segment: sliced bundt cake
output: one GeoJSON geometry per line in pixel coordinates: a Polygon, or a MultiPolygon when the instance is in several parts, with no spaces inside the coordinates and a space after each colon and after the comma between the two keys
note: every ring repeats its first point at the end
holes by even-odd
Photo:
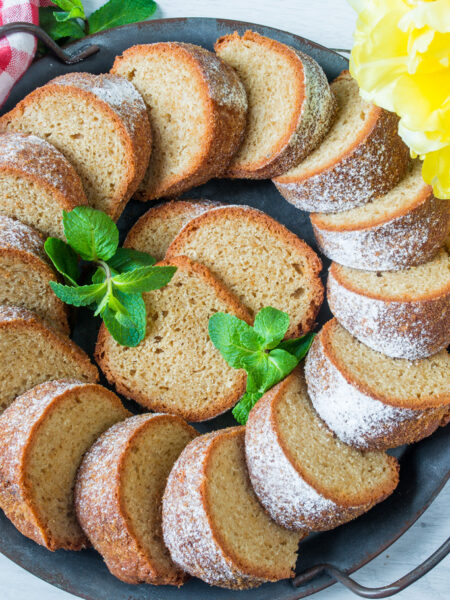
{"type": "Polygon", "coordinates": [[[2,361],[0,368],[0,412],[4,410],[17,396],[40,383],[51,380],[72,377],[85,382],[96,382],[98,378],[98,371],[84,351],[67,337],[53,329],[49,324],[27,309],[9,306],[0,306],[0,354],[2,361]]]}
{"type": "Polygon", "coordinates": [[[383,271],[371,272],[358,270],[332,263],[328,278],[328,303],[333,314],[344,327],[359,340],[371,348],[392,357],[414,360],[433,355],[450,344],[450,254],[442,248],[433,259],[426,263],[399,271],[383,271]]]}
{"type": "Polygon", "coordinates": [[[116,395],[100,385],[83,383],[75,380],[59,380],[40,384],[17,398],[0,417],[0,505],[6,515],[23,534],[51,550],[64,549],[79,550],[90,545],[76,520],[73,492],[77,470],[84,454],[100,434],[116,422],[125,419],[129,413],[125,409],[116,395]]]}
{"type": "Polygon", "coordinates": [[[255,492],[262,504],[274,520],[282,526],[291,529],[328,530],[346,522],[365,512],[392,493],[398,482],[398,465],[396,459],[381,452],[360,452],[337,439],[316,414],[307,395],[302,367],[298,367],[293,373],[263,396],[251,411],[247,423],[245,437],[246,454],[250,477],[255,492]]]}
{"type": "Polygon", "coordinates": [[[57,281],[56,274],[49,264],[44,249],[44,240],[36,230],[14,219],[0,215],[0,305],[10,305],[28,308],[46,320],[56,329],[67,334],[69,330],[66,305],[56,297],[49,285],[50,281],[57,281]]]}
{"type": "Polygon", "coordinates": [[[196,438],[184,449],[170,473],[163,499],[163,536],[173,560],[180,568],[212,585],[228,588],[243,589],[254,587],[263,583],[292,577],[296,562],[298,545],[305,533],[293,532],[279,527],[262,508],[257,499],[250,482],[245,460],[243,426],[213,432],[196,438]]]}
{"type": "Polygon", "coordinates": [[[270,306],[286,312],[290,317],[289,337],[304,334],[313,327],[317,313],[323,300],[323,287],[320,279],[321,261],[312,249],[302,240],[272,218],[260,211],[244,206],[227,206],[213,209],[191,220],[181,231],[169,247],[167,253],[168,258],[178,255],[187,255],[193,260],[207,266],[239,299],[254,315],[263,307],[270,306]]]}
{"type": "MultiPolygon", "coordinates": [[[[69,211],[79,205],[87,204],[81,181],[71,164],[52,144],[35,136],[12,132],[0,134],[0,215],[12,217],[34,227],[46,236],[64,237],[62,220],[63,210],[69,211]]],[[[3,125],[0,119],[0,130],[3,125]]]]}
{"type": "Polygon", "coordinates": [[[385,194],[399,182],[406,173],[409,162],[409,150],[397,133],[398,121],[397,116],[363,100],[359,94],[358,84],[345,70],[330,86],[337,100],[338,107],[337,116],[328,134],[323,141],[307,158],[291,169],[274,179],[274,183],[284,198],[299,209],[314,212],[339,212],[363,205],[378,196],[385,194]]]}
{"type": "Polygon", "coordinates": [[[135,584],[143,582],[162,585],[181,585],[186,578],[186,574],[174,565],[162,540],[161,502],[168,475],[175,461],[183,449],[198,433],[179,417],[159,414],[135,416],[116,424],[103,434],[86,454],[79,470],[75,491],[76,512],[81,526],[96,550],[100,552],[112,574],[124,582],[135,584]]]}
{"type": "Polygon", "coordinates": [[[245,87],[249,101],[248,121],[243,144],[232,161],[225,175],[232,177],[261,179],[274,177],[286,171],[298,163],[320,143],[330,127],[335,109],[335,102],[322,68],[309,56],[289,46],[251,31],[247,31],[241,36],[236,32],[218,39],[215,45],[215,51],[223,60],[236,70],[245,87]]]}
{"type": "Polygon", "coordinates": [[[157,264],[177,266],[177,270],[169,284],[161,289],[144,294],[147,313],[146,338],[135,348],[120,346],[103,325],[100,330],[95,353],[97,361],[110,383],[114,384],[119,392],[152,410],[180,415],[190,421],[200,421],[212,418],[232,407],[244,392],[246,383],[245,371],[232,369],[225,361],[209,339],[208,332],[209,316],[220,311],[230,313],[248,322],[252,320],[248,312],[237,300],[204,266],[192,262],[186,257],[176,257],[157,264]]]}
{"type": "Polygon", "coordinates": [[[174,200],[156,206],[148,210],[135,224],[128,233],[124,246],[148,253],[157,260],[163,259],[170,244],[185,224],[195,217],[220,204],[207,200],[174,200]]]}
{"type": "Polygon", "coordinates": [[[153,134],[153,155],[138,194],[143,201],[164,197],[172,197],[223,173],[242,141],[246,122],[247,102],[245,91],[235,72],[211,52],[196,45],[176,42],[162,42],[133,46],[116,58],[111,72],[123,76],[133,83],[142,95],[146,103],[153,134]]]}
{"type": "Polygon", "coordinates": [[[306,361],[305,371],[308,390],[313,406],[326,424],[344,442],[360,449],[386,449],[417,441],[433,433],[445,418],[450,409],[450,357],[445,349],[429,358],[418,361],[391,358],[362,344],[333,319],[326,324],[314,341],[306,361]]]}
{"type": "Polygon", "coordinates": [[[357,269],[374,270],[397,270],[420,264],[432,259],[444,242],[449,221],[448,202],[434,197],[430,186],[423,181],[421,173],[422,162],[418,159],[413,162],[407,175],[397,186],[387,193],[362,206],[338,213],[315,213],[310,216],[318,246],[325,255],[340,264],[357,269]]]}
{"type": "Polygon", "coordinates": [[[105,74],[99,75],[72,72],[53,79],[44,86],[34,90],[0,119],[0,129],[34,134],[50,142],[70,161],[80,177],[89,203],[95,208],[105,211],[115,220],[119,217],[127,201],[135,191],[147,168],[151,147],[151,132],[143,99],[133,85],[121,77],[105,74]]]}

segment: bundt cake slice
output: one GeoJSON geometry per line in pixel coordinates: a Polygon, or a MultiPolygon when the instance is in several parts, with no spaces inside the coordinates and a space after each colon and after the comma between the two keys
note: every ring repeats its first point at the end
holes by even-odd
{"type": "Polygon", "coordinates": [[[164,288],[143,294],[147,312],[146,337],[137,347],[132,348],[119,345],[102,324],[100,330],[95,353],[97,361],[110,383],[115,385],[118,391],[151,410],[179,415],[190,421],[201,421],[212,418],[231,408],[244,392],[246,384],[246,371],[234,369],[227,364],[211,341],[208,334],[209,317],[216,312],[228,312],[247,322],[251,321],[250,315],[231,293],[202,265],[194,263],[187,258],[180,256],[157,264],[175,266],[177,270],[169,284],[164,288]]]}
{"type": "Polygon", "coordinates": [[[86,454],[79,470],[75,490],[75,502],[77,515],[81,526],[96,550],[100,552],[112,574],[127,583],[136,584],[142,582],[161,585],[182,585],[187,575],[173,564],[162,539],[161,502],[168,475],[175,461],[183,449],[198,433],[179,417],[159,414],[133,416],[115,425],[103,434],[86,454]]]}
{"type": "MultiPolygon", "coordinates": [[[[64,238],[63,219],[63,210],[69,211],[76,207],[87,203],[81,180],[71,164],[52,144],[36,136],[13,132],[2,132],[0,136],[0,214],[17,219],[37,229],[46,236],[64,238]]],[[[3,126],[0,119],[0,131],[3,126]]]]}
{"type": "Polygon", "coordinates": [[[75,380],[59,380],[40,384],[17,398],[13,403],[0,417],[0,505],[6,515],[22,533],[50,550],[61,549],[79,550],[90,545],[76,520],[73,492],[77,470],[84,454],[100,434],[118,421],[125,419],[129,415],[116,395],[100,385],[83,383],[75,380]]]}
{"type": "Polygon", "coordinates": [[[243,426],[213,432],[196,438],[184,449],[170,473],[163,499],[163,536],[173,560],[180,568],[210,584],[233,589],[243,589],[255,587],[267,581],[276,581],[293,576],[299,542],[306,534],[286,530],[276,524],[263,509],[256,497],[250,482],[245,459],[243,426]]]}
{"type": "Polygon", "coordinates": [[[246,122],[247,100],[244,88],[235,72],[213,53],[199,46],[175,41],[132,46],[115,59],[111,72],[124,77],[134,84],[145,100],[153,134],[153,144],[152,157],[146,174],[139,189],[138,198],[145,200],[176,196],[189,189],[223,173],[242,141],[246,122]]]}
{"type": "Polygon", "coordinates": [[[418,158],[400,183],[386,194],[376,198],[365,205],[337,213],[315,213],[310,216],[313,228],[319,247],[326,256],[340,264],[351,268],[369,270],[397,270],[420,264],[432,259],[444,242],[449,221],[448,201],[436,199],[433,195],[432,188],[423,181],[421,173],[422,163],[418,158]]]}
{"type": "Polygon", "coordinates": [[[133,85],[124,78],[107,74],[96,75],[88,73],[71,72],[56,78],[45,85],[34,90],[0,119],[0,129],[34,134],[54,145],[71,163],[81,178],[88,201],[94,208],[102,210],[116,220],[143,177],[148,164],[151,148],[151,132],[143,99],[133,85]]]}
{"type": "Polygon", "coordinates": [[[128,233],[123,246],[151,254],[157,261],[163,260],[170,244],[185,224],[195,217],[219,205],[219,203],[208,200],[174,200],[155,206],[142,215],[128,233]]]}
{"type": "Polygon", "coordinates": [[[321,141],[330,127],[335,109],[335,102],[325,74],[316,61],[309,56],[289,46],[251,31],[247,31],[241,36],[236,32],[218,39],[215,45],[215,51],[224,61],[236,70],[244,85],[249,100],[248,120],[243,143],[226,172],[227,177],[258,179],[270,178],[285,172],[306,157],[321,141]]]}
{"type": "Polygon", "coordinates": [[[338,104],[337,116],[329,132],[320,145],[304,160],[273,180],[283,197],[299,209],[314,212],[336,212],[343,211],[365,204],[378,196],[385,194],[403,178],[407,171],[409,163],[409,150],[397,133],[398,123],[398,116],[363,100],[356,82],[346,70],[330,85],[338,104]]]}
{"type": "Polygon", "coordinates": [[[323,299],[323,287],[319,276],[322,264],[315,252],[301,239],[265,213],[247,206],[223,206],[211,210],[193,219],[186,224],[167,250],[167,258],[179,255],[187,255],[193,260],[207,266],[239,299],[253,315],[268,305],[287,313],[291,319],[287,336],[292,337],[304,334],[314,326],[315,319],[323,299]]]}
{"type": "Polygon", "coordinates": [[[396,459],[381,452],[361,452],[341,442],[323,423],[313,408],[307,394],[303,370],[301,365],[293,373],[263,396],[250,412],[245,435],[245,446],[250,478],[256,494],[264,507],[278,524],[293,530],[304,529],[320,531],[331,529],[364,513],[392,493],[398,482],[398,465],[396,459]]]}
{"type": "Polygon", "coordinates": [[[421,359],[435,354],[450,344],[450,254],[442,248],[433,259],[426,263],[399,271],[386,271],[368,272],[350,268],[333,263],[329,269],[327,298],[332,313],[343,326],[359,340],[371,348],[394,358],[421,359]]]}
{"type": "Polygon", "coordinates": [[[14,219],[0,215],[0,305],[9,305],[22,307],[33,311],[63,333],[69,333],[68,314],[66,305],[58,299],[51,289],[49,283],[57,280],[56,274],[50,266],[44,250],[44,240],[36,230],[14,219]]]}
{"type": "Polygon", "coordinates": [[[97,368],[93,365],[85,352],[66,336],[53,329],[49,324],[27,309],[9,306],[0,306],[0,354],[2,361],[0,368],[0,413],[19,395],[35,386],[46,381],[65,378],[75,378],[84,382],[96,382],[98,378],[97,368]]]}
{"type": "Polygon", "coordinates": [[[360,449],[386,449],[418,441],[434,432],[445,420],[450,408],[450,355],[444,350],[426,359],[414,361],[389,357],[372,349],[360,342],[338,323],[336,319],[331,319],[322,329],[315,339],[306,360],[305,372],[309,395],[314,407],[324,422],[345,443],[360,449]]]}

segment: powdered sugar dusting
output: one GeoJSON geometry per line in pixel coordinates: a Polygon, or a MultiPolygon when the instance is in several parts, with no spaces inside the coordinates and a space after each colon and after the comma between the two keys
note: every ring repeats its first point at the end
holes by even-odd
{"type": "Polygon", "coordinates": [[[44,250],[44,241],[40,234],[34,229],[18,220],[6,216],[0,215],[0,249],[7,249],[11,248],[26,252],[32,253],[42,260],[48,262],[46,254],[44,250]]]}
{"type": "Polygon", "coordinates": [[[246,91],[242,83],[234,71],[224,63],[215,54],[204,49],[197,49],[203,68],[203,75],[207,83],[210,96],[217,104],[245,114],[248,107],[246,91]]]}
{"type": "Polygon", "coordinates": [[[328,278],[328,301],[332,312],[341,324],[356,338],[371,348],[391,357],[415,360],[424,358],[436,353],[450,344],[450,292],[443,290],[439,296],[431,299],[423,298],[416,301],[394,301],[388,298],[384,299],[373,298],[349,289],[335,278],[330,270],[328,278]]]}
{"type": "Polygon", "coordinates": [[[73,168],[64,156],[50,143],[36,136],[13,132],[0,134],[0,167],[9,167],[45,181],[49,185],[65,193],[68,179],[72,180],[75,175],[73,168]]]}
{"type": "Polygon", "coordinates": [[[0,483],[9,482],[12,489],[9,493],[14,495],[18,502],[24,502],[24,488],[20,485],[22,460],[33,428],[54,401],[64,392],[85,385],[81,382],[73,379],[46,382],[36,386],[18,397],[3,413],[0,417],[0,446],[5,454],[0,462],[0,483]]]}
{"type": "Polygon", "coordinates": [[[319,334],[314,341],[306,359],[305,368],[305,374],[310,398],[315,409],[326,424],[343,442],[361,449],[372,448],[374,443],[395,431],[402,422],[412,420],[418,415],[418,411],[390,406],[374,398],[368,396],[347,382],[345,378],[327,357],[324,351],[319,334]]]}
{"type": "Polygon", "coordinates": [[[305,96],[296,129],[289,141],[289,146],[300,146],[297,163],[301,161],[317,147],[326,135],[332,123],[336,108],[335,99],[323,70],[317,62],[309,56],[297,50],[292,49],[301,61],[303,67],[305,96]]]}
{"type": "Polygon", "coordinates": [[[296,530],[307,529],[317,530],[330,528],[340,508],[332,501],[319,494],[316,490],[306,483],[290,462],[281,447],[271,422],[271,402],[275,391],[262,398],[251,412],[246,427],[246,454],[250,477],[256,494],[262,504],[274,520],[278,522],[281,526],[296,530]]]}
{"type": "MultiPolygon", "coordinates": [[[[370,507],[364,505],[349,507],[343,507],[322,495],[305,481],[286,455],[281,445],[273,425],[273,400],[278,392],[278,386],[264,396],[251,411],[246,428],[246,453],[251,481],[259,500],[274,520],[284,527],[296,530],[311,530],[318,531],[331,529],[359,515],[370,507]]],[[[325,427],[321,424],[317,418],[317,427],[325,427]]],[[[291,377],[299,376],[294,373],[291,377]]]]}
{"type": "MultiPolygon", "coordinates": [[[[330,213],[344,211],[364,204],[394,187],[406,172],[409,162],[409,151],[397,133],[398,118],[390,112],[382,111],[376,118],[376,122],[368,134],[354,147],[357,137],[367,126],[366,120],[361,120],[361,131],[356,130],[338,156],[330,157],[328,165],[316,172],[313,166],[311,175],[302,172],[297,176],[295,172],[296,167],[291,171],[273,180],[279,191],[288,201],[301,210],[330,213]]],[[[373,113],[369,112],[367,118],[373,118],[373,113]]],[[[315,152],[320,153],[320,145],[315,152]]]]}
{"type": "Polygon", "coordinates": [[[126,127],[130,134],[134,134],[136,126],[141,118],[145,118],[146,112],[146,107],[143,98],[131,82],[124,78],[117,75],[108,74],[96,75],[85,73],[71,73],[59,77],[49,82],[52,84],[73,86],[95,95],[100,100],[108,104],[118,115],[126,127]]]}
{"type": "MultiPolygon", "coordinates": [[[[104,432],[87,452],[80,469],[76,487],[77,510],[83,515],[83,526],[91,536],[101,522],[106,522],[118,511],[116,489],[116,480],[121,456],[128,444],[130,438],[141,425],[158,415],[158,413],[133,416],[115,424],[104,432]]],[[[118,528],[115,544],[125,543],[129,535],[125,528],[118,528]]]]}
{"type": "Polygon", "coordinates": [[[0,322],[10,322],[18,320],[25,321],[35,321],[39,318],[31,311],[27,309],[19,307],[13,306],[0,305],[0,322]]]}
{"type": "Polygon", "coordinates": [[[448,214],[443,202],[430,196],[418,207],[404,215],[389,220],[377,226],[351,230],[333,230],[318,226],[312,218],[312,223],[317,242],[322,252],[332,260],[349,267],[367,270],[396,270],[423,263],[431,259],[441,246],[445,238],[448,224],[448,214]]]}
{"type": "MultiPolygon", "coordinates": [[[[86,454],[80,467],[75,488],[75,501],[78,518],[94,546],[102,555],[112,573],[128,583],[138,583],[144,581],[148,583],[163,584],[171,583],[180,584],[184,579],[184,574],[170,565],[156,569],[151,555],[141,543],[139,536],[130,525],[129,516],[122,502],[123,495],[122,486],[127,473],[123,467],[127,456],[134,449],[133,438],[148,422],[160,418],[160,413],[133,416],[112,426],[98,439],[86,454]]],[[[160,539],[160,550],[169,559],[168,552],[163,545],[161,538],[161,529],[152,530],[155,542],[160,539]]]]}
{"type": "Polygon", "coordinates": [[[196,438],[186,447],[176,462],[169,476],[163,499],[163,530],[164,540],[174,561],[180,568],[210,584],[228,587],[234,587],[238,584],[245,587],[252,587],[265,581],[241,571],[226,557],[213,533],[208,515],[206,511],[203,487],[205,475],[204,470],[210,447],[214,440],[225,434],[226,430],[219,430],[196,438]]]}

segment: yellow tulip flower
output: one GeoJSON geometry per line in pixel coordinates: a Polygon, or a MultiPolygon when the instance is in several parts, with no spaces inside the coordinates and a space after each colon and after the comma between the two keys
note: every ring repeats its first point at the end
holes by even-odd
{"type": "Polygon", "coordinates": [[[357,11],[358,16],[350,65],[350,73],[357,79],[363,98],[399,115],[399,134],[411,150],[413,156],[420,156],[424,161],[422,173],[426,182],[432,184],[436,197],[450,198],[450,0],[348,0],[357,11]]]}

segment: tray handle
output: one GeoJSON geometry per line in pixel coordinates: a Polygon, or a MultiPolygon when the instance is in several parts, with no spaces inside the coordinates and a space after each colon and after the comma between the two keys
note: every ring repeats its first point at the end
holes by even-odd
{"type": "Polygon", "coordinates": [[[84,46],[78,51],[73,54],[63,50],[43,29],[31,23],[25,22],[15,22],[0,26],[0,38],[8,34],[17,33],[29,33],[33,35],[37,38],[63,62],[68,65],[71,65],[79,62],[99,51],[99,46],[94,44],[84,46]]]}
{"type": "Polygon", "coordinates": [[[324,572],[341,583],[348,589],[355,594],[362,597],[373,599],[386,598],[394,595],[408,587],[419,579],[433,568],[450,553],[450,538],[448,538],[436,551],[417,567],[402,577],[391,584],[382,587],[374,588],[366,587],[358,583],[341,570],[334,566],[329,564],[323,564],[317,565],[301,573],[294,578],[292,582],[294,587],[298,587],[324,572]]]}

